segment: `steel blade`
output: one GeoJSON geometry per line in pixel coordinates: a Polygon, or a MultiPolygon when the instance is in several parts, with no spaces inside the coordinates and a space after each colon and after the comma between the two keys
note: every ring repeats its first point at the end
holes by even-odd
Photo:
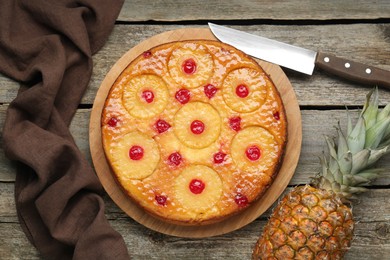
{"type": "Polygon", "coordinates": [[[230,45],[231,45],[249,55],[291,69],[310,75],[312,75],[314,69],[317,52],[303,48],[291,45],[274,40],[229,28],[215,24],[209,23],[209,26],[213,34],[221,41],[230,45]]]}

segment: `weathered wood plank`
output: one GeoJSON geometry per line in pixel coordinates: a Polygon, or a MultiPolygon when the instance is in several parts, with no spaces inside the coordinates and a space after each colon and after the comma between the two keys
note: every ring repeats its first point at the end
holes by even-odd
{"type": "MultiPolygon", "coordinates": [[[[340,110],[318,111],[314,110],[302,110],[303,139],[302,149],[296,172],[289,185],[295,185],[309,182],[310,178],[314,176],[319,170],[319,157],[325,148],[324,135],[333,136],[337,135],[334,128],[339,120],[343,127],[346,123],[346,110],[340,110]]],[[[88,128],[90,113],[90,109],[79,109],[73,120],[70,128],[73,135],[78,146],[82,152],[92,164],[89,149],[88,128]]],[[[0,181],[14,181],[15,172],[15,166],[9,160],[5,158],[2,145],[0,145],[0,181]]],[[[2,129],[4,124],[6,107],[5,105],[0,106],[0,129],[2,129]]],[[[388,155],[380,161],[379,165],[390,168],[390,155],[388,155]]],[[[376,185],[390,185],[390,178],[385,178],[373,183],[376,185]]],[[[358,110],[351,110],[351,116],[357,117],[358,110]]]]}
{"type": "Polygon", "coordinates": [[[226,0],[222,2],[218,0],[189,1],[183,0],[163,0],[154,1],[149,5],[145,5],[145,1],[139,0],[126,0],[118,18],[119,21],[137,22],[142,21],[178,21],[211,20],[242,20],[243,18],[248,20],[255,19],[290,20],[311,20],[348,19],[369,19],[388,18],[390,11],[390,2],[385,0],[375,1],[354,0],[340,1],[335,0],[329,1],[293,0],[282,1],[226,0]]]}
{"type": "MultiPolygon", "coordinates": [[[[390,24],[348,24],[344,25],[310,26],[278,26],[270,25],[236,26],[234,28],[293,44],[303,47],[330,52],[345,58],[349,58],[385,69],[390,70],[390,24]]],[[[315,71],[313,77],[294,72],[290,70],[285,70],[295,90],[300,106],[330,106],[359,105],[363,104],[365,94],[371,87],[348,82],[326,74],[321,71],[315,71]]],[[[82,104],[92,104],[100,84],[114,63],[128,50],[140,42],[156,34],[169,30],[174,30],[185,26],[167,25],[117,25],[106,44],[94,57],[94,71],[87,91],[82,100],[82,104]]],[[[0,74],[0,103],[10,103],[16,95],[19,84],[0,74]]],[[[390,100],[390,92],[383,90],[382,100],[390,100]]]]}
{"type": "MultiPolygon", "coordinates": [[[[264,226],[271,211],[270,209],[262,216],[252,223],[236,231],[223,235],[202,239],[191,239],[174,237],[161,234],[148,229],[137,223],[125,215],[109,198],[105,197],[107,217],[112,225],[124,238],[133,259],[194,259],[248,259],[259,235],[264,226]]],[[[355,231],[355,236],[352,246],[345,259],[355,259],[359,260],[372,259],[388,259],[390,252],[390,190],[377,189],[369,191],[353,208],[355,218],[358,222],[355,231]]],[[[29,259],[40,259],[39,255],[34,248],[30,245],[18,224],[13,202],[13,183],[0,183],[1,205],[7,205],[0,207],[0,241],[3,245],[0,249],[1,259],[25,259],[27,255],[29,259]]]]}

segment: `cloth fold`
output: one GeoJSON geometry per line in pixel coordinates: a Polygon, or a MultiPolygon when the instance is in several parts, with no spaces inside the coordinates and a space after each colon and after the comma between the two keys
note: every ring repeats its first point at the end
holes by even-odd
{"type": "Polygon", "coordinates": [[[37,248],[45,259],[130,259],[122,236],[111,227],[104,214],[104,203],[101,197],[102,188],[92,168],[77,147],[69,130],[69,126],[89,82],[92,72],[92,56],[103,46],[112,30],[124,0],[63,0],[59,1],[39,0],[1,0],[0,5],[0,72],[20,82],[21,86],[17,96],[8,107],[3,133],[4,150],[8,157],[18,163],[15,187],[15,198],[18,215],[22,228],[33,245],[37,248]]]}

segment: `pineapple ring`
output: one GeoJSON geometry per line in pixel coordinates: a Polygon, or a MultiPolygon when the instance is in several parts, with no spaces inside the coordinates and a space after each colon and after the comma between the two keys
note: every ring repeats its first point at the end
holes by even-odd
{"type": "Polygon", "coordinates": [[[191,165],[183,170],[179,176],[175,179],[174,188],[176,197],[180,204],[187,210],[192,211],[198,213],[203,213],[207,210],[213,207],[219,200],[222,195],[222,181],[219,175],[214,170],[207,166],[201,165],[191,165]],[[201,181],[204,185],[202,191],[191,191],[190,185],[193,180],[201,181]]]}
{"type": "Polygon", "coordinates": [[[205,85],[213,73],[213,68],[214,66],[212,57],[202,45],[191,43],[193,44],[187,44],[180,48],[174,50],[169,60],[168,65],[169,72],[172,78],[180,85],[186,88],[190,89],[205,85]],[[186,73],[183,67],[186,61],[191,61],[194,66],[186,73]]]}
{"type": "Polygon", "coordinates": [[[238,168],[243,171],[253,173],[264,172],[276,164],[276,160],[278,160],[278,144],[273,135],[267,130],[259,126],[250,126],[243,129],[234,136],[231,146],[231,155],[238,168]],[[254,151],[254,154],[247,154],[254,151]]]}
{"type": "Polygon", "coordinates": [[[191,148],[204,148],[210,145],[215,142],[220,134],[221,128],[221,119],[219,114],[216,109],[209,104],[201,102],[190,102],[185,105],[175,114],[174,121],[174,131],[176,136],[182,143],[191,148]],[[204,128],[201,133],[196,134],[192,131],[193,123],[198,123],[199,121],[203,124],[204,128]]]}
{"type": "Polygon", "coordinates": [[[255,110],[262,106],[266,99],[267,95],[267,87],[265,78],[263,73],[257,70],[250,68],[240,68],[230,72],[224,80],[223,85],[223,97],[227,105],[232,109],[237,112],[247,113],[255,110]],[[244,94],[242,89],[240,94],[240,87],[244,87],[245,92],[244,94]]]}
{"type": "Polygon", "coordinates": [[[166,84],[161,78],[155,75],[148,74],[146,75],[142,75],[131,78],[124,87],[122,99],[123,99],[123,104],[128,112],[133,116],[139,118],[150,118],[156,115],[161,113],[165,108],[168,102],[168,98],[169,94],[166,84]],[[146,91],[152,92],[154,96],[152,102],[147,102],[143,97],[143,93],[146,91]]]}
{"type": "Polygon", "coordinates": [[[121,182],[126,182],[131,179],[142,179],[147,177],[151,175],[154,171],[160,159],[160,152],[157,144],[153,139],[142,133],[137,131],[138,132],[131,132],[124,135],[116,140],[116,142],[111,145],[112,149],[111,154],[112,155],[111,164],[115,172],[122,173],[118,175],[121,182]],[[143,154],[140,159],[131,159],[129,153],[132,147],[137,147],[135,146],[140,146],[143,150],[143,154]]]}

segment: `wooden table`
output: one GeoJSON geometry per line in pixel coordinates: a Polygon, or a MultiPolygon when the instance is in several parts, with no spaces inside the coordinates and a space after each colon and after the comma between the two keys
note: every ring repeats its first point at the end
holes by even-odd
{"type": "MultiPolygon", "coordinates": [[[[241,30],[312,49],[318,49],[390,70],[390,0],[371,1],[355,0],[312,1],[302,0],[273,1],[229,0],[222,1],[214,0],[193,1],[173,0],[161,1],[127,0],[124,5],[113,32],[105,46],[94,57],[94,72],[89,86],[71,126],[76,142],[87,158],[91,161],[88,140],[88,130],[90,111],[98,88],[104,77],[111,67],[126,51],[147,38],[162,32],[179,28],[206,27],[207,21],[228,25],[241,30]]],[[[284,70],[294,88],[301,108],[303,129],[303,145],[298,167],[288,187],[306,183],[319,169],[319,156],[324,148],[323,135],[335,135],[334,127],[340,119],[343,125],[346,117],[345,105],[356,117],[365,100],[365,95],[374,86],[363,86],[332,77],[320,71],[316,71],[312,77],[288,70],[284,70]]],[[[134,259],[249,259],[254,245],[270,213],[270,210],[250,224],[236,231],[224,235],[202,239],[179,238],[161,234],[143,227],[125,214],[106,196],[106,214],[114,228],[122,234],[134,259]]],[[[345,259],[390,259],[390,176],[375,182],[370,190],[356,202],[353,211],[358,222],[356,226],[355,239],[345,259]]],[[[18,223],[13,194],[15,175],[15,167],[4,155],[1,142],[0,145],[0,259],[40,259],[40,255],[28,241],[18,223]]],[[[18,83],[0,74],[0,128],[4,124],[6,108],[17,94],[18,83]]],[[[390,91],[380,89],[380,105],[390,103],[390,91]]],[[[390,154],[379,163],[390,168],[390,154]]]]}

